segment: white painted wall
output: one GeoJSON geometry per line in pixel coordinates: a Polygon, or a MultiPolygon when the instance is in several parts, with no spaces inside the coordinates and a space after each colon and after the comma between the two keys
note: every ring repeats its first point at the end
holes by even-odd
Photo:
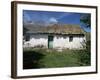
{"type": "Polygon", "coordinates": [[[79,49],[83,48],[83,45],[82,44],[85,39],[86,41],[85,37],[74,37],[73,35],[73,39],[70,43],[69,40],[69,36],[64,37],[62,36],[58,37],[60,36],[55,36],[54,39],[54,43],[53,41],[54,46],[53,44],[54,48],[59,48],[66,49],[64,48],[73,49],[79,49]]]}
{"type": "Polygon", "coordinates": [[[47,43],[48,45],[48,35],[36,34],[34,34],[30,36],[30,40],[25,42],[24,45],[24,47],[35,47],[36,46],[43,45],[44,47],[48,47],[47,43]]]}
{"type": "MultiPolygon", "coordinates": [[[[83,45],[82,44],[85,39],[85,37],[74,37],[73,35],[73,39],[70,43],[69,40],[69,36],[65,36],[65,37],[61,35],[62,36],[56,35],[55,34],[53,41],[53,48],[59,49],[57,48],[63,49],[67,49],[65,48],[72,49],[79,49],[83,48],[83,45]]],[[[48,35],[40,34],[34,34],[30,36],[30,40],[25,42],[24,45],[24,47],[32,47],[41,46],[41,45],[46,48],[48,48],[48,35]]]]}

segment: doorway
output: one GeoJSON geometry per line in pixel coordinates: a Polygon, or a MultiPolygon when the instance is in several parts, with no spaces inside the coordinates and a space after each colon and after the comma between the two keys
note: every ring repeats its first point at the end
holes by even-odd
{"type": "Polygon", "coordinates": [[[53,36],[48,36],[48,48],[53,48],[53,36]]]}

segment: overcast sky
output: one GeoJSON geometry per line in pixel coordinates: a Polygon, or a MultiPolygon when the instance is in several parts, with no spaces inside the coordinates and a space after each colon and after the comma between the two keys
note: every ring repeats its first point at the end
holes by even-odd
{"type": "Polygon", "coordinates": [[[37,23],[41,23],[42,24],[43,23],[48,25],[49,24],[53,24],[57,23],[64,24],[76,24],[80,25],[82,26],[80,27],[83,27],[84,30],[90,32],[90,28],[84,28],[83,25],[81,25],[81,24],[80,21],[80,15],[84,14],[82,13],[77,13],[63,12],[57,12],[43,11],[39,11],[27,10],[23,10],[23,19],[24,23],[27,23],[25,24],[29,23],[33,24],[37,22],[37,23]]]}

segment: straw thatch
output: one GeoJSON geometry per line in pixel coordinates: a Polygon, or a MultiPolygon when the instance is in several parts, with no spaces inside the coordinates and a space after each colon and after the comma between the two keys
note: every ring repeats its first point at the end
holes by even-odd
{"type": "Polygon", "coordinates": [[[46,27],[41,26],[37,26],[31,25],[23,26],[26,27],[28,30],[27,34],[28,33],[48,33],[61,34],[84,34],[84,32],[79,25],[65,24],[53,24],[55,25],[44,26],[46,27]]]}

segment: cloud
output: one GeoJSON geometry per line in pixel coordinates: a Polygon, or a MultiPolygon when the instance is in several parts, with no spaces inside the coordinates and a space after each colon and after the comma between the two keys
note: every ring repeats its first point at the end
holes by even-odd
{"type": "Polygon", "coordinates": [[[56,18],[52,17],[49,19],[50,24],[51,23],[57,23],[58,22],[56,18]]]}

